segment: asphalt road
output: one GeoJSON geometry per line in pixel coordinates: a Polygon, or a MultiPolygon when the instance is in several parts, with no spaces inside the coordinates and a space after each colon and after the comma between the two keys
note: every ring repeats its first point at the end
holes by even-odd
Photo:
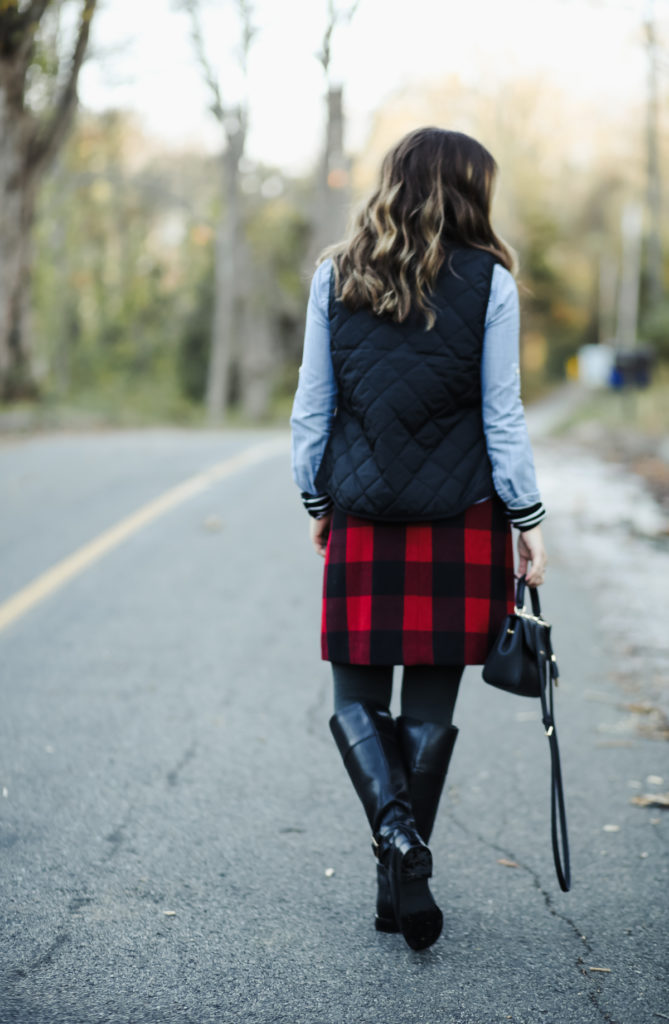
{"type": "MultiPolygon", "coordinates": [[[[562,672],[557,711],[568,803],[574,882],[572,893],[562,895],[553,874],[548,817],[548,751],[534,703],[495,691],[468,669],[455,719],[461,731],[433,841],[435,893],[445,913],[445,932],[434,948],[415,954],[399,936],[375,933],[373,922],[374,866],[366,823],[329,735],[330,693],[328,666],[319,660],[320,563],[307,544],[306,524],[284,451],[232,474],[156,518],[0,631],[0,1024],[143,1024],[147,1022],[333,1024],[652,1024],[669,1019],[666,810],[629,803],[638,793],[669,788],[667,745],[629,726],[630,712],[615,681],[608,641],[586,586],[575,585],[573,568],[554,559],[543,595],[562,672]]],[[[266,439],[269,434],[160,432],[34,438],[0,445],[0,605],[48,568],[180,481],[266,439]]]]}

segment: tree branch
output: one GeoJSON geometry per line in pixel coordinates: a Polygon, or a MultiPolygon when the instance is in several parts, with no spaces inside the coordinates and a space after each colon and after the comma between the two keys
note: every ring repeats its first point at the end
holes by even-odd
{"type": "Polygon", "coordinates": [[[349,7],[347,11],[345,12],[344,17],[347,22],[350,22],[354,16],[360,4],[360,0],[355,0],[349,7]]]}
{"type": "Polygon", "coordinates": [[[22,23],[21,17],[18,12],[18,8],[16,0],[0,0],[0,58],[10,56],[13,51],[12,43],[15,37],[20,38],[16,33],[21,29],[22,23]]]}
{"type": "Polygon", "coordinates": [[[252,42],[257,33],[257,29],[252,20],[253,10],[251,3],[247,0],[238,0],[238,4],[242,28],[241,57],[242,72],[246,75],[248,68],[248,58],[252,42]]]}
{"type": "MultiPolygon", "coordinates": [[[[70,126],[77,102],[77,83],[89,38],[91,22],[97,5],[97,0],[83,0],[83,8],[81,13],[77,37],[73,52],[68,78],[61,91],[49,121],[32,142],[30,154],[30,163],[41,169],[50,161],[62,142],[70,126]]],[[[30,8],[47,7],[49,0],[34,0],[30,8]]]]}
{"type": "Polygon", "coordinates": [[[328,0],[328,16],[320,50],[316,55],[324,70],[326,77],[328,76],[331,57],[331,39],[336,23],[336,14],[334,0],[328,0]]]}
{"type": "MultiPolygon", "coordinates": [[[[218,78],[207,56],[199,13],[198,0],[181,0],[180,5],[191,17],[191,34],[197,58],[202,70],[213,101],[210,108],[224,130],[230,151],[242,151],[247,127],[247,112],[244,104],[229,106],[224,104],[218,78]]],[[[252,42],[256,34],[256,29],[252,21],[253,8],[250,0],[238,0],[238,8],[242,24],[242,34],[239,58],[243,74],[247,73],[248,56],[252,42]]]]}
{"type": "Polygon", "coordinates": [[[332,53],[332,36],[338,25],[342,23],[350,23],[359,6],[360,0],[355,0],[346,8],[338,8],[335,0],[328,0],[326,27],[324,33],[321,49],[316,55],[328,79],[332,53]]]}
{"type": "Polygon", "coordinates": [[[202,30],[198,13],[198,4],[192,0],[184,0],[182,6],[190,14],[191,22],[191,35],[197,58],[201,66],[206,83],[210,91],[212,98],[211,110],[214,115],[223,125],[228,113],[224,107],[220,87],[212,66],[207,57],[202,30]]]}
{"type": "Polygon", "coordinates": [[[51,0],[32,0],[25,12],[23,16],[26,24],[33,22],[38,23],[43,16],[47,8],[51,2],[51,0]]]}
{"type": "Polygon", "coordinates": [[[0,0],[0,57],[20,57],[26,62],[34,44],[35,33],[41,19],[52,0],[35,0],[23,11],[19,13],[18,0],[0,0]]]}
{"type": "Polygon", "coordinates": [[[39,23],[52,0],[35,0],[23,11],[19,11],[18,0],[0,0],[0,76],[9,106],[20,115],[24,108],[26,81],[27,73],[32,59],[35,43],[35,38],[39,23]]]}

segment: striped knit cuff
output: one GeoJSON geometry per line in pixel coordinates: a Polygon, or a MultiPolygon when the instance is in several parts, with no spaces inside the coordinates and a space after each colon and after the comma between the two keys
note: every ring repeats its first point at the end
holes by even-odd
{"type": "Polygon", "coordinates": [[[529,508],[519,509],[511,509],[507,507],[506,513],[512,525],[522,532],[532,529],[541,523],[546,515],[546,510],[542,502],[539,502],[529,508]]]}
{"type": "Polygon", "coordinates": [[[316,519],[320,519],[326,516],[330,511],[334,504],[328,494],[312,495],[307,492],[301,492],[301,497],[304,505],[309,515],[316,519]]]}

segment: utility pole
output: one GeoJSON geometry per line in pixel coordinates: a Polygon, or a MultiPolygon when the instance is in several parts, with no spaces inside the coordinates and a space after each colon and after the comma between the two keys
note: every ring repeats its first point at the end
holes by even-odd
{"type": "Polygon", "coordinates": [[[616,344],[618,351],[631,351],[636,347],[639,300],[639,291],[641,260],[641,243],[643,220],[643,211],[641,205],[635,202],[626,205],[623,210],[621,226],[622,240],[622,270],[618,302],[618,310],[616,344]]]}
{"type": "Polygon", "coordinates": [[[659,93],[658,80],[658,44],[655,19],[654,0],[646,0],[645,35],[648,65],[647,76],[646,146],[647,152],[647,201],[648,221],[646,267],[650,305],[655,305],[661,300],[663,292],[663,266],[661,232],[661,183],[658,138],[659,93]]]}

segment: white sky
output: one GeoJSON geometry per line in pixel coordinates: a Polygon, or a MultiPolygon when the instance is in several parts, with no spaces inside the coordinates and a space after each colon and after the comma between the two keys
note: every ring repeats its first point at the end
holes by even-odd
{"type": "MultiPolygon", "coordinates": [[[[599,97],[613,106],[643,97],[645,69],[641,24],[647,0],[600,0],[599,4],[581,0],[362,0],[350,27],[341,29],[333,41],[335,75],[344,83],[349,126],[348,148],[354,150],[363,143],[370,116],[382,100],[412,82],[458,73],[467,85],[506,79],[513,73],[543,72],[585,99],[599,97]]],[[[111,106],[135,109],[150,132],[173,144],[193,144],[213,149],[220,145],[220,130],[207,110],[208,95],[193,54],[187,17],[176,9],[175,0],[106,0],[94,21],[93,46],[99,57],[86,63],[79,83],[83,105],[99,110],[111,106]]],[[[247,155],[297,172],[314,160],[323,140],[323,73],[314,55],[320,46],[327,0],[255,0],[255,21],[259,29],[250,60],[249,87],[251,121],[247,155]]],[[[210,60],[217,65],[224,101],[236,99],[240,85],[234,52],[237,41],[235,0],[204,0],[207,16],[205,24],[210,60]]],[[[656,0],[656,10],[665,17],[669,7],[666,0],[656,0]]]]}

